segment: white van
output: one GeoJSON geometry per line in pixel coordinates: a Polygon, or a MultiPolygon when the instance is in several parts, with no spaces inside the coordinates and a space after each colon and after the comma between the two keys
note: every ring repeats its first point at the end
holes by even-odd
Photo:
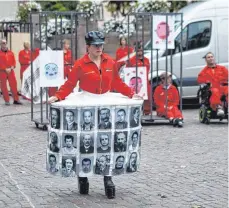
{"type": "MultiPolygon", "coordinates": [[[[183,13],[183,63],[183,91],[182,98],[196,98],[198,88],[197,77],[199,73],[206,65],[203,56],[208,52],[213,52],[217,63],[226,66],[228,69],[228,0],[209,0],[204,2],[197,2],[189,5],[180,10],[178,13],[183,13]]],[[[153,54],[153,80],[156,80],[157,75],[166,70],[165,59],[166,50],[158,50],[158,67],[159,73],[156,72],[156,57],[154,51],[153,54]]],[[[179,47],[175,47],[173,51],[172,60],[173,76],[179,87],[180,77],[180,55],[181,55],[179,47]]],[[[144,55],[151,60],[151,41],[145,44],[144,55]]],[[[179,46],[181,28],[179,24],[175,31],[175,45],[179,46]]],[[[170,71],[170,56],[167,56],[168,62],[168,71],[170,71]]],[[[151,78],[151,74],[149,74],[149,79],[151,78]]]]}

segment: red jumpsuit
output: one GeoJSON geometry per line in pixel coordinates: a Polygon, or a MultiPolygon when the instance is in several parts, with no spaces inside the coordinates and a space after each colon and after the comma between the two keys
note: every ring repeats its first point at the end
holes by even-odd
{"type": "Polygon", "coordinates": [[[3,99],[4,97],[5,102],[9,102],[9,95],[7,87],[7,80],[8,80],[13,97],[14,101],[18,101],[19,100],[17,88],[17,83],[15,74],[14,70],[10,70],[12,71],[8,74],[6,71],[7,68],[15,67],[16,65],[15,57],[12,51],[8,50],[5,52],[4,53],[1,49],[0,52],[0,74],[1,90],[3,94],[3,99]]]}
{"type": "Polygon", "coordinates": [[[178,108],[179,102],[179,96],[178,91],[174,85],[170,85],[167,91],[167,107],[166,106],[166,90],[164,86],[162,85],[160,85],[156,87],[154,94],[154,100],[156,107],[157,114],[160,116],[165,116],[165,117],[170,119],[177,118],[183,119],[182,113],[181,112],[178,108]],[[167,113],[166,110],[166,108],[167,109],[167,113]]]}
{"type": "MultiPolygon", "coordinates": [[[[146,115],[151,113],[151,109],[149,108],[151,108],[150,103],[150,94],[151,86],[148,80],[147,85],[147,90],[148,96],[148,100],[145,100],[144,103],[143,108],[145,116],[146,115]]],[[[137,61],[137,65],[138,67],[145,66],[147,71],[147,80],[148,78],[148,74],[150,70],[150,64],[148,58],[144,57],[144,63],[143,65],[143,60],[138,59],[137,61]]],[[[135,56],[130,59],[128,65],[127,63],[127,67],[135,67],[136,65],[136,61],[137,57],[135,56]]]]}
{"type": "Polygon", "coordinates": [[[31,54],[31,51],[29,50],[21,50],[19,53],[19,63],[21,64],[20,73],[20,78],[22,82],[22,80],[24,71],[27,69],[30,64],[31,56],[30,58],[31,54]]]}
{"type": "Polygon", "coordinates": [[[128,55],[128,52],[130,54],[134,52],[134,49],[131,47],[126,46],[123,48],[124,47],[119,47],[116,51],[116,61],[117,61],[124,57],[128,55]]]}
{"type": "MultiPolygon", "coordinates": [[[[72,58],[72,54],[71,50],[66,50],[66,52],[64,54],[64,78],[68,78],[69,75],[71,71],[72,66],[71,64],[72,58]]],[[[55,94],[58,89],[57,87],[51,87],[50,86],[49,91],[48,93],[50,97],[55,95],[55,94]]]]}
{"type": "Polygon", "coordinates": [[[213,110],[216,110],[217,106],[222,104],[220,99],[222,95],[226,95],[226,99],[228,104],[228,86],[223,86],[220,84],[224,83],[228,83],[228,71],[224,66],[216,65],[216,67],[215,68],[211,68],[207,66],[199,73],[197,81],[201,84],[202,83],[211,83],[211,90],[212,94],[210,98],[210,105],[213,110]]]}
{"type": "Polygon", "coordinates": [[[92,93],[97,94],[101,94],[105,93],[109,91],[115,90],[131,98],[134,93],[120,78],[117,70],[116,65],[112,58],[106,54],[101,54],[101,64],[100,68],[101,70],[101,74],[96,64],[90,60],[88,54],[86,54],[81,58],[76,61],[75,62],[74,66],[70,72],[68,80],[60,88],[55,95],[59,100],[62,100],[72,92],[76,85],[79,80],[79,87],[83,90],[92,93]]]}

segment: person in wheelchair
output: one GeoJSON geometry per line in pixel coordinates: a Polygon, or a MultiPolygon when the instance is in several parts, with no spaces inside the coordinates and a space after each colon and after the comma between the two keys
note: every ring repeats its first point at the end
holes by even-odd
{"type": "Polygon", "coordinates": [[[207,65],[199,74],[197,80],[199,84],[208,84],[206,88],[205,86],[205,90],[206,92],[207,88],[209,89],[210,93],[207,97],[209,98],[210,106],[213,111],[216,111],[218,117],[225,117],[224,107],[222,105],[222,96],[226,97],[226,101],[228,104],[228,71],[224,66],[218,65],[216,64],[214,56],[212,52],[208,52],[204,57],[207,65]]]}
{"type": "Polygon", "coordinates": [[[179,94],[177,89],[172,83],[172,78],[170,73],[163,72],[160,76],[161,84],[156,87],[154,94],[154,102],[156,106],[156,111],[158,116],[161,116],[166,118],[169,119],[170,123],[172,123],[175,128],[175,126],[182,127],[183,125],[183,116],[181,112],[178,108],[179,102],[179,94]],[[166,103],[166,97],[167,99],[167,106],[166,103]]]}

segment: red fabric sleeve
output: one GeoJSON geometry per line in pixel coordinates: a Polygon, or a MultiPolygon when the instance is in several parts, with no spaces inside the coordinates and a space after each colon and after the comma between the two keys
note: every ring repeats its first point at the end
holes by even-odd
{"type": "Polygon", "coordinates": [[[19,54],[19,63],[22,64],[29,64],[27,60],[27,59],[24,58],[24,51],[20,51],[19,54]]]}
{"type": "Polygon", "coordinates": [[[131,88],[124,83],[123,82],[119,76],[117,68],[117,64],[114,64],[113,73],[113,77],[111,87],[111,89],[113,89],[124,95],[129,97],[132,98],[134,94],[134,92],[132,92],[131,88]]]}
{"type": "Polygon", "coordinates": [[[210,81],[207,76],[206,73],[205,67],[198,75],[197,81],[199,84],[208,82],[209,81],[210,81]]]}
{"type": "Polygon", "coordinates": [[[13,66],[15,69],[16,65],[16,62],[15,57],[13,53],[14,52],[11,52],[12,60],[11,58],[10,65],[13,66]]]}
{"type": "Polygon", "coordinates": [[[223,69],[223,75],[225,79],[223,79],[223,81],[228,82],[228,78],[229,74],[228,73],[228,69],[225,67],[221,68],[223,69]]]}
{"type": "Polygon", "coordinates": [[[180,99],[178,91],[176,87],[175,86],[171,86],[174,88],[172,88],[172,92],[174,96],[173,101],[172,100],[173,105],[178,106],[179,104],[180,99]]]}
{"type": "Polygon", "coordinates": [[[78,81],[79,81],[80,73],[81,68],[80,67],[77,62],[74,65],[74,66],[69,74],[68,80],[64,83],[56,93],[55,96],[60,100],[62,100],[70,94],[76,86],[78,81]]]}
{"type": "Polygon", "coordinates": [[[156,106],[156,107],[163,106],[164,106],[164,104],[162,100],[160,99],[160,95],[161,91],[160,86],[157,86],[154,92],[154,96],[153,96],[154,98],[154,102],[156,106]]]}

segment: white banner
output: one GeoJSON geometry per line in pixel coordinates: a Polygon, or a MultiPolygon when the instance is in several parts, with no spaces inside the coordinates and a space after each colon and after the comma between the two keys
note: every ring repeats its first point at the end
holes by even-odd
{"type": "Polygon", "coordinates": [[[144,100],[146,100],[148,99],[147,88],[147,71],[146,67],[138,67],[137,70],[137,74],[136,71],[136,67],[128,67],[123,69],[123,75],[122,80],[137,94],[143,97],[144,100]],[[136,89],[137,87],[137,91],[136,93],[136,89]]]}
{"type": "Polygon", "coordinates": [[[40,63],[40,87],[57,87],[64,83],[64,62],[63,51],[52,51],[48,50],[50,51],[40,51],[40,57],[39,55],[40,63]]]}
{"type": "Polygon", "coordinates": [[[167,23],[166,20],[166,16],[164,15],[156,15],[154,16],[153,17],[153,23],[152,21],[153,27],[152,39],[153,41],[153,48],[156,49],[165,49],[166,47],[166,37],[167,37],[168,45],[168,49],[174,49],[174,20],[173,16],[168,16],[167,23]],[[167,31],[167,36],[166,34],[166,29],[167,31]]]}

